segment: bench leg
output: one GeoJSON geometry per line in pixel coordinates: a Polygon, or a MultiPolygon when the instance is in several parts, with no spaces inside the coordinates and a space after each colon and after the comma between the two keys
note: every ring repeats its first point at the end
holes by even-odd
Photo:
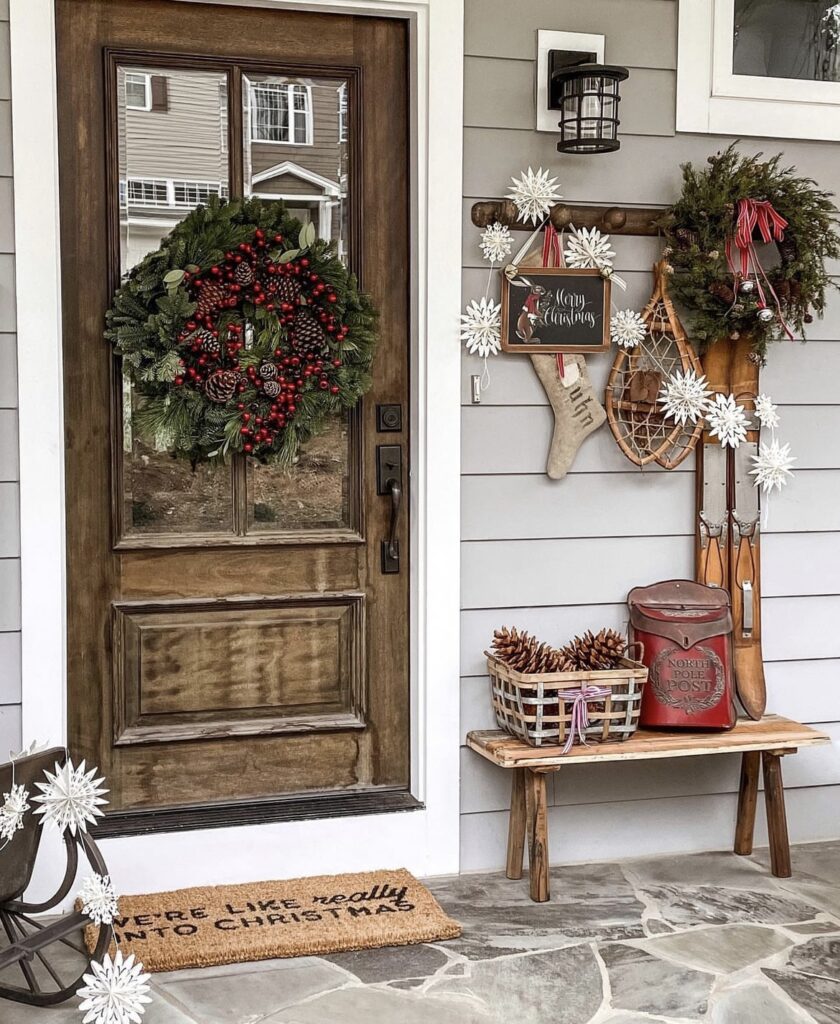
{"type": "Polygon", "coordinates": [[[527,769],[525,783],[529,852],[529,878],[531,899],[537,902],[546,902],[550,899],[549,884],[549,865],[546,774],[527,769]]]}
{"type": "Polygon", "coordinates": [[[522,768],[512,769],[511,798],[507,854],[506,875],[508,879],[521,879],[523,874],[523,863],[527,821],[526,814],[526,769],[522,768]]]}
{"type": "Polygon", "coordinates": [[[771,869],[773,876],[789,878],[792,874],[781,765],[781,756],[764,750],[762,755],[766,810],[770,848],[771,869]]]}
{"type": "Polygon", "coordinates": [[[760,752],[756,751],[747,751],[742,754],[741,773],[734,847],[734,852],[739,855],[748,855],[752,853],[757,800],[760,752]]]}

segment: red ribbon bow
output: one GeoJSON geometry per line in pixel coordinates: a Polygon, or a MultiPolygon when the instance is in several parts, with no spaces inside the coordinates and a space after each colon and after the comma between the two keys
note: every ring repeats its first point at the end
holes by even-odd
{"type": "Polygon", "coordinates": [[[743,199],[739,201],[735,238],[735,243],[740,253],[741,261],[741,277],[748,276],[750,256],[754,254],[753,232],[757,226],[763,243],[768,243],[772,240],[781,241],[784,237],[784,229],[788,223],[774,208],[768,200],[743,199]]]}
{"type": "Polygon", "coordinates": [[[735,233],[726,241],[726,253],[728,265],[737,287],[739,279],[748,279],[754,274],[760,308],[767,308],[766,288],[775,305],[779,321],[786,335],[792,340],[794,336],[784,317],[779,299],[757,256],[753,235],[757,227],[762,243],[779,242],[784,239],[784,230],[789,223],[774,208],[769,200],[758,200],[746,198],[738,201],[735,233]],[[733,243],[740,255],[740,268],[736,267],[732,251],[733,243]]]}

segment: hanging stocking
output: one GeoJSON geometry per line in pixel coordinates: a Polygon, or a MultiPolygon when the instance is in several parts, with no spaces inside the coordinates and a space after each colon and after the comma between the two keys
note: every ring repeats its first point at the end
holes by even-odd
{"type": "Polygon", "coordinates": [[[596,398],[590,382],[585,360],[582,355],[566,355],[565,360],[565,373],[562,378],[558,372],[555,356],[538,354],[530,356],[536,372],[544,388],[554,414],[554,430],[548,456],[546,472],[551,479],[562,479],[568,471],[580,446],[588,435],[603,425],[606,419],[604,408],[596,398]]]}
{"type": "MultiPolygon", "coordinates": [[[[588,435],[603,425],[606,419],[605,410],[596,397],[591,386],[584,355],[566,355],[532,354],[530,358],[539,379],[546,393],[554,415],[554,430],[548,455],[546,471],[550,479],[561,480],[571,467],[578,449],[588,435]]],[[[541,266],[563,266],[561,248],[556,230],[550,222],[546,225],[541,266]]],[[[526,260],[525,264],[536,265],[536,260],[526,260]]]]}

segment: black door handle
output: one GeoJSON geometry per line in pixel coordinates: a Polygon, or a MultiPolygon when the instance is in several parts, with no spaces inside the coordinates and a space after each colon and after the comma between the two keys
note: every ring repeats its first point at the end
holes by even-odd
{"type": "Polygon", "coordinates": [[[387,544],[388,558],[398,563],[399,557],[398,544],[396,538],[398,516],[402,501],[402,489],[398,481],[394,478],[391,478],[385,483],[391,498],[391,505],[389,534],[387,544]]]}

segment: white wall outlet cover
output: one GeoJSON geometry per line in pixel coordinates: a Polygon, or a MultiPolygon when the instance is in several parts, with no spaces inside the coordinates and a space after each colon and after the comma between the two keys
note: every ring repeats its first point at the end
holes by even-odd
{"type": "Polygon", "coordinates": [[[537,34],[536,103],[536,130],[557,133],[559,117],[559,113],[548,109],[547,85],[548,67],[548,54],[551,49],[576,50],[584,52],[595,52],[597,63],[604,63],[605,43],[605,35],[547,30],[538,29],[537,34]]]}

